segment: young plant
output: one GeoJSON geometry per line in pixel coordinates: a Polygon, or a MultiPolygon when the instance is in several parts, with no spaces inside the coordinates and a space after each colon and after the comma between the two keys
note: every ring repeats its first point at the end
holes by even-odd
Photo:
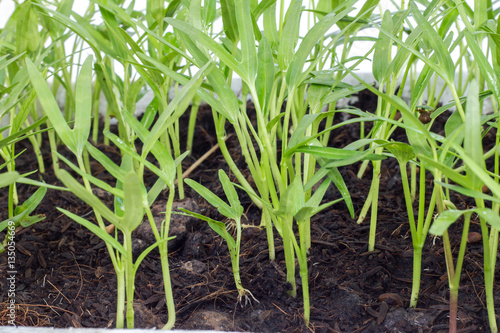
{"type": "MultiPolygon", "coordinates": [[[[466,247],[471,216],[474,212],[480,217],[482,221],[486,221],[493,228],[500,229],[500,218],[497,212],[487,208],[474,208],[476,209],[462,210],[450,209],[443,212],[439,215],[433,223],[429,231],[431,234],[443,237],[448,279],[450,291],[450,311],[449,315],[450,321],[449,328],[449,332],[453,333],[457,332],[458,299],[458,295],[461,273],[466,247]],[[459,252],[456,261],[456,265],[453,264],[453,252],[447,234],[447,229],[463,215],[464,217],[464,222],[460,244],[459,252]]],[[[488,234],[482,236],[489,240],[488,234]]]]}
{"type": "MultiPolygon", "coordinates": [[[[6,220],[0,222],[0,232],[1,232],[8,228],[10,230],[14,229],[18,227],[26,228],[45,219],[45,215],[30,215],[38,206],[46,194],[47,188],[41,187],[22,204],[17,206],[14,211],[14,216],[10,217],[6,220]]],[[[19,178],[19,174],[16,172],[8,172],[6,173],[0,174],[0,188],[13,183],[19,178]]],[[[0,253],[3,253],[8,242],[13,240],[12,234],[8,233],[7,234],[2,243],[0,243],[0,253]]]]}
{"type": "Polygon", "coordinates": [[[229,204],[225,202],[204,186],[191,179],[186,179],[185,182],[213,206],[216,207],[220,214],[233,221],[236,232],[236,240],[232,237],[228,230],[232,225],[232,223],[224,223],[185,209],[180,209],[186,214],[198,218],[207,222],[211,228],[225,240],[229,250],[232,266],[235,284],[238,291],[238,301],[241,302],[243,298],[247,304],[249,296],[256,301],[251,292],[247,289],[243,287],[240,276],[240,271],[239,262],[241,243],[241,237],[242,227],[241,220],[243,213],[243,208],[239,201],[237,193],[227,174],[221,169],[218,174],[221,183],[229,204]]]}
{"type": "MultiPolygon", "coordinates": [[[[485,200],[492,201],[493,210],[498,214],[500,193],[499,179],[498,174],[493,174],[486,169],[485,160],[491,156],[493,152],[483,153],[482,140],[482,126],[492,118],[498,118],[498,114],[482,116],[480,107],[477,81],[473,79],[469,87],[465,110],[465,121],[456,123],[452,137],[443,144],[440,161],[432,160],[425,156],[419,156],[422,160],[431,165],[442,170],[443,176],[459,185],[450,185],[440,179],[436,179],[438,185],[452,189],[474,198],[478,209],[485,209],[485,200]],[[462,161],[464,166],[454,169],[447,165],[445,157],[454,155],[448,152],[453,151],[462,161]],[[494,197],[483,195],[482,190],[485,185],[491,191],[494,197]]],[[[495,315],[493,288],[494,275],[498,245],[498,230],[497,226],[480,213],[481,230],[483,235],[484,261],[484,273],[486,300],[490,327],[493,332],[498,332],[495,315]],[[487,223],[491,223],[491,231],[488,227],[487,223]]],[[[443,239],[445,250],[449,252],[446,248],[450,249],[449,240],[446,232],[443,232],[443,239]]],[[[451,266],[453,262],[449,262],[450,254],[447,254],[447,267],[451,266]]]]}
{"type": "MultiPolygon", "coordinates": [[[[125,296],[126,294],[126,316],[127,328],[134,328],[134,311],[133,304],[135,284],[135,275],[140,264],[149,252],[161,243],[156,242],[143,251],[134,263],[132,245],[132,232],[142,223],[146,206],[149,206],[146,189],[136,173],[131,170],[120,169],[121,175],[125,174],[121,180],[123,185],[123,190],[115,189],[100,181],[95,182],[120,199],[120,206],[116,205],[114,213],[110,210],[88,189],[81,185],[65,170],[60,170],[59,177],[64,184],[74,194],[91,206],[97,214],[98,213],[115,226],[123,234],[123,245],[118,242],[118,233],[115,231],[115,237],[110,236],[106,231],[81,217],[61,208],[59,210],[101,238],[112,251],[111,257],[117,276],[117,307],[116,324],[117,328],[123,328],[125,296]]],[[[83,175],[85,179],[96,180],[88,175],[83,175]]],[[[169,238],[165,238],[162,242],[167,242],[169,238]]],[[[76,167],[72,166],[77,171],[76,167]]]]}
{"type": "Polygon", "coordinates": [[[413,149],[407,144],[397,142],[393,142],[382,145],[398,160],[403,188],[403,190],[410,228],[414,253],[413,256],[413,266],[412,289],[410,301],[410,307],[416,308],[419,294],[421,277],[421,270],[422,252],[431,222],[435,206],[435,197],[434,193],[428,208],[427,215],[424,217],[424,213],[426,198],[426,190],[425,186],[426,180],[426,169],[424,164],[420,163],[420,167],[418,209],[418,217],[416,222],[415,219],[412,196],[409,183],[409,178],[407,172],[407,162],[417,163],[417,161],[412,161],[415,157],[413,149]]]}

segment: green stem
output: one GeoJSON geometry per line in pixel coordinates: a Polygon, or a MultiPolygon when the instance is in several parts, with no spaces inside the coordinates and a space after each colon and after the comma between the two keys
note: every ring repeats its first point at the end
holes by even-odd
{"type": "Polygon", "coordinates": [[[127,304],[126,309],[126,313],[127,329],[134,329],[134,311],[133,304],[135,284],[134,269],[132,247],[132,236],[130,232],[123,231],[124,241],[124,245],[126,253],[124,269],[125,273],[125,280],[126,298],[127,304]]]}
{"type": "Polygon", "coordinates": [[[364,204],[360,213],[358,219],[356,223],[359,224],[361,224],[364,220],[371,206],[372,202],[372,193],[371,188],[370,190],[364,204]]]}
{"type": "Polygon", "coordinates": [[[13,183],[9,185],[9,189],[8,204],[8,210],[9,218],[12,218],[14,215],[14,197],[15,187],[15,183],[13,183]]]}
{"type": "Polygon", "coordinates": [[[189,154],[191,155],[192,151],[195,129],[197,117],[198,112],[201,100],[201,99],[197,94],[193,99],[191,108],[190,112],[188,130],[186,148],[186,150],[190,152],[189,154]]]}
{"type": "Polygon", "coordinates": [[[277,217],[281,222],[282,235],[286,267],[287,271],[287,280],[292,286],[292,290],[288,291],[288,294],[293,297],[296,297],[297,293],[296,291],[295,272],[295,258],[292,240],[291,228],[289,224],[293,223],[293,219],[290,215],[285,217],[277,217]]]}
{"type": "Polygon", "coordinates": [[[450,290],[450,311],[449,328],[449,332],[452,333],[456,333],[457,331],[457,324],[458,304],[458,288],[454,290],[450,290]]]}
{"type": "Polygon", "coordinates": [[[97,79],[94,83],[93,100],[93,115],[92,136],[92,141],[96,144],[98,143],[99,127],[99,122],[100,118],[99,109],[100,104],[99,101],[101,89],[100,90],[100,85],[98,80],[97,79]]]}
{"type": "Polygon", "coordinates": [[[168,258],[168,247],[166,243],[163,243],[159,245],[162,267],[162,271],[164,286],[165,296],[168,314],[168,318],[167,322],[162,329],[169,330],[173,328],[176,320],[175,305],[171,282],[169,267],[168,258]]]}
{"type": "Polygon", "coordinates": [[[415,221],[411,195],[408,180],[406,168],[406,163],[399,162],[405,200],[410,227],[414,250],[413,263],[413,275],[412,290],[410,302],[410,307],[416,308],[419,294],[421,275],[421,266],[422,250],[423,244],[420,244],[421,235],[417,233],[417,227],[415,221]]]}
{"type": "Polygon", "coordinates": [[[310,318],[310,300],[308,280],[308,271],[306,253],[306,249],[302,248],[300,252],[302,257],[299,261],[300,270],[300,274],[302,285],[303,302],[304,312],[304,317],[306,326],[310,325],[309,324],[310,318]]]}
{"type": "MultiPolygon", "coordinates": [[[[492,262],[491,256],[495,256],[496,252],[492,254],[490,247],[490,239],[489,232],[486,220],[480,216],[480,221],[481,229],[482,233],[484,254],[483,253],[484,267],[485,291],[488,316],[491,331],[496,333],[498,330],[495,314],[494,293],[493,294],[494,280],[494,265],[493,267],[492,262]]],[[[479,208],[483,208],[485,207],[483,199],[476,199],[476,206],[479,208]]]]}
{"type": "Polygon", "coordinates": [[[272,221],[270,213],[267,208],[264,207],[262,210],[262,221],[264,224],[266,231],[266,235],[268,243],[269,255],[269,259],[271,260],[275,260],[275,254],[274,237],[272,221]]]}
{"type": "Polygon", "coordinates": [[[410,308],[416,308],[418,300],[420,287],[421,275],[421,269],[422,251],[422,247],[414,247],[413,264],[413,274],[412,289],[410,301],[410,308]]]}
{"type": "Polygon", "coordinates": [[[369,236],[368,251],[374,251],[375,247],[376,229],[377,224],[378,202],[379,191],[380,179],[380,173],[381,161],[373,161],[373,175],[372,184],[370,189],[371,195],[371,215],[369,236]]]}
{"type": "Polygon", "coordinates": [[[119,329],[123,329],[124,327],[124,315],[125,293],[125,278],[124,273],[125,273],[123,269],[116,269],[115,267],[115,270],[117,278],[117,301],[116,324],[116,328],[119,329]]]}
{"type": "Polygon", "coordinates": [[[245,296],[246,292],[242,285],[240,274],[239,261],[240,252],[241,236],[241,222],[239,219],[235,221],[236,225],[236,245],[234,249],[230,250],[231,260],[235,284],[238,291],[239,297],[245,296]]]}
{"type": "Polygon", "coordinates": [[[417,173],[417,165],[413,163],[410,164],[411,174],[411,188],[410,193],[412,200],[411,199],[412,203],[416,198],[416,191],[417,183],[416,185],[417,173]]]}
{"type": "Polygon", "coordinates": [[[33,148],[35,155],[37,159],[38,166],[38,170],[41,174],[45,174],[45,167],[43,159],[43,155],[40,149],[40,145],[35,136],[31,135],[28,138],[33,148]]]}
{"type": "MultiPolygon", "coordinates": [[[[169,330],[174,327],[176,316],[175,309],[175,305],[171,282],[168,259],[168,246],[167,242],[162,242],[159,246],[162,268],[163,279],[164,285],[165,297],[168,313],[168,318],[167,322],[162,329],[169,330]]],[[[173,186],[169,186],[169,194],[166,206],[166,214],[164,224],[162,228],[161,235],[161,240],[168,238],[173,201],[175,194],[175,190],[173,186]]]]}
{"type": "MultiPolygon", "coordinates": [[[[46,133],[48,133],[49,142],[51,150],[51,154],[53,165],[54,172],[56,176],[58,175],[59,171],[59,163],[57,153],[56,155],[57,151],[56,139],[54,134],[54,130],[50,130],[46,133]]],[[[47,127],[51,126],[50,122],[47,119],[47,127]]]]}

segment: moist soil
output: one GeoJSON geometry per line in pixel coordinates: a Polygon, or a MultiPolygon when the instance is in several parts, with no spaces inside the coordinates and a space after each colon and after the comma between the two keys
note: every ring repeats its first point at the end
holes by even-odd
{"type": "MultiPolygon", "coordinates": [[[[360,225],[351,217],[344,203],[339,203],[312,217],[312,246],[308,258],[311,305],[311,322],[309,328],[304,325],[299,275],[297,271],[298,298],[288,297],[282,242],[275,236],[276,259],[270,262],[265,231],[259,228],[261,214],[244,192],[238,192],[245,211],[240,265],[242,284],[256,297],[248,302],[238,302],[228,249],[224,241],[204,222],[176,215],[172,219],[171,232],[178,237],[170,244],[169,262],[177,315],[175,328],[264,332],[445,332],[448,328],[449,293],[444,255],[441,239],[428,236],[423,252],[420,296],[417,309],[409,309],[412,280],[413,250],[398,164],[393,159],[382,162],[376,243],[376,251],[368,252],[369,217],[360,225]]],[[[60,212],[55,208],[60,207],[95,222],[91,208],[69,192],[49,190],[34,214],[44,214],[46,220],[16,232],[16,301],[18,306],[16,320],[18,326],[85,327],[114,328],[116,313],[116,276],[104,243],[89,231],[60,212]]],[[[472,219],[459,293],[458,332],[489,332],[485,304],[482,245],[479,220],[472,219]]],[[[154,250],[145,259],[137,272],[135,294],[136,328],[161,328],[167,320],[161,265],[158,251],[154,250]]],[[[207,106],[199,110],[193,153],[184,162],[184,170],[217,143],[214,133],[211,111],[207,106]]],[[[216,171],[224,168],[235,181],[218,149],[189,176],[224,198],[216,171]]],[[[356,176],[361,163],[339,168],[352,197],[356,214],[360,212],[369,191],[371,180],[371,167],[361,179],[356,176]]],[[[184,207],[219,220],[223,217],[193,190],[185,186],[185,199],[176,201],[176,207],[184,207]]],[[[343,147],[359,138],[359,124],[354,124],[335,130],[330,137],[330,146],[343,147]]],[[[7,308],[6,253],[0,255],[0,268],[2,272],[0,300],[0,325],[8,326],[7,308]]],[[[28,149],[16,161],[18,172],[25,173],[37,168],[28,143],[20,142],[17,150],[28,149]]],[[[50,184],[62,185],[53,174],[50,152],[46,141],[43,150],[47,171],[42,180],[50,184]]],[[[238,166],[245,171],[245,161],[240,155],[237,139],[233,136],[228,139],[229,149],[238,166]]],[[[91,161],[93,175],[114,185],[114,179],[98,163],[91,161]]],[[[160,222],[168,193],[161,193],[153,207],[153,211],[160,222]]],[[[5,188],[0,192],[0,221],[7,218],[8,194],[5,188]]],[[[460,222],[450,228],[451,244],[457,251],[461,235],[460,222]]],[[[358,106],[363,110],[373,109],[376,100],[364,91],[358,106]]],[[[121,158],[118,149],[101,144],[97,146],[118,164],[121,158]]],[[[469,199],[454,193],[453,201],[459,209],[465,209],[475,204],[469,199]]],[[[34,187],[18,184],[21,203],[34,192],[34,187]]],[[[148,240],[148,231],[137,234],[137,252],[148,240]]],[[[494,288],[496,306],[500,305],[500,289],[497,270],[494,288]]],[[[446,117],[441,115],[433,125],[433,130],[441,133],[446,117]]],[[[113,203],[112,198],[97,190],[95,194],[111,208],[113,203]]],[[[398,141],[407,141],[403,131],[397,130],[392,137],[398,141]]],[[[326,200],[339,198],[339,192],[330,187],[326,200]]],[[[155,180],[154,174],[146,173],[145,183],[150,187],[155,180]]],[[[63,147],[58,151],[70,159],[72,154],[63,147]]],[[[484,140],[494,143],[494,133],[489,133],[484,140]]],[[[432,175],[427,175],[428,194],[432,185],[432,175]]],[[[180,128],[187,128],[187,118],[182,118],[180,128]]],[[[336,122],[346,118],[347,114],[338,114],[336,122]]]]}

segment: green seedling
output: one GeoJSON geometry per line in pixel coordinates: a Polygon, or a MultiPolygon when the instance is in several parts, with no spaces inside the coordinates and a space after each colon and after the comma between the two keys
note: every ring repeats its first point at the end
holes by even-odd
{"type": "MultiPolygon", "coordinates": [[[[14,214],[15,215],[4,221],[0,222],[0,232],[8,229],[6,237],[0,245],[0,253],[3,253],[8,243],[14,241],[14,235],[13,231],[19,227],[26,228],[45,219],[45,215],[30,215],[38,206],[46,194],[47,188],[41,186],[35,193],[30,196],[23,204],[19,205],[15,208],[14,214]]],[[[17,172],[9,172],[0,175],[0,188],[9,184],[17,181],[20,176],[17,172]]]]}
{"type": "Polygon", "coordinates": [[[219,170],[219,177],[225,194],[229,202],[229,205],[204,186],[191,179],[186,179],[185,182],[213,206],[216,207],[220,214],[233,221],[236,232],[236,240],[229,232],[231,224],[218,221],[194,212],[181,208],[185,214],[195,217],[207,222],[211,228],[225,240],[229,250],[232,266],[235,284],[238,291],[238,302],[242,303],[243,298],[245,300],[245,304],[249,301],[249,297],[258,302],[250,291],[244,288],[241,281],[239,261],[241,244],[241,237],[242,227],[241,220],[243,213],[243,208],[240,203],[237,193],[234,186],[230,181],[228,176],[223,170],[219,170]]]}
{"type": "MultiPolygon", "coordinates": [[[[112,189],[112,193],[121,199],[122,207],[115,206],[115,213],[105,206],[100,200],[77,181],[65,170],[61,170],[59,176],[61,180],[72,192],[89,205],[104,218],[115,226],[123,234],[123,245],[118,240],[118,233],[115,233],[115,237],[110,236],[106,231],[92,223],[66,210],[58,208],[63,213],[88,229],[102,239],[113,251],[111,257],[117,276],[117,313],[116,322],[117,328],[123,328],[123,318],[125,299],[126,295],[126,314],[127,328],[134,328],[134,312],[133,305],[135,282],[135,275],[140,264],[148,253],[163,242],[167,242],[168,238],[150,245],[134,262],[132,248],[132,233],[142,221],[145,213],[145,206],[148,206],[146,189],[134,171],[126,173],[122,181],[124,190],[112,189]]],[[[108,190],[108,185],[103,187],[108,190]]]]}
{"type": "MultiPolygon", "coordinates": [[[[302,291],[304,311],[304,318],[307,326],[309,325],[310,315],[310,303],[308,278],[307,255],[310,245],[310,230],[308,230],[310,218],[319,212],[344,199],[342,198],[327,203],[321,204],[323,198],[331,182],[330,178],[324,181],[307,201],[304,200],[305,192],[310,189],[311,184],[303,186],[299,178],[295,178],[294,182],[290,185],[281,197],[279,210],[274,212],[278,217],[276,226],[280,232],[283,239],[285,255],[287,251],[294,251],[299,263],[299,269],[302,285],[302,291]],[[297,222],[299,233],[299,242],[293,232],[293,218],[297,222]],[[292,245],[290,250],[286,244],[292,245]]],[[[295,274],[295,263],[292,267],[287,260],[287,273],[291,272],[295,274]]],[[[293,289],[292,292],[297,292],[293,289]]]]}
{"type": "Polygon", "coordinates": [[[424,245],[430,225],[434,209],[434,200],[432,200],[428,209],[427,218],[424,217],[425,201],[425,169],[423,164],[420,165],[420,177],[418,217],[417,221],[415,221],[412,198],[407,171],[407,164],[416,157],[411,146],[401,143],[389,143],[384,145],[387,150],[394,155],[398,162],[402,181],[404,197],[408,215],[408,220],[410,227],[414,252],[413,267],[412,289],[410,301],[410,307],[416,307],[419,294],[421,275],[421,269],[422,253],[424,245]]]}
{"type": "MultiPolygon", "coordinates": [[[[436,218],[429,231],[432,235],[442,236],[445,241],[445,252],[447,267],[447,273],[450,291],[450,323],[449,330],[453,333],[457,332],[458,298],[459,287],[467,240],[471,216],[474,212],[483,220],[490,224],[492,228],[500,230],[500,217],[497,212],[486,208],[474,208],[476,209],[462,210],[450,209],[443,212],[436,218]],[[459,251],[455,266],[453,263],[453,255],[447,234],[447,229],[463,215],[464,217],[464,223],[462,231],[462,236],[459,251]]],[[[489,240],[488,234],[482,236],[489,240]]]]}

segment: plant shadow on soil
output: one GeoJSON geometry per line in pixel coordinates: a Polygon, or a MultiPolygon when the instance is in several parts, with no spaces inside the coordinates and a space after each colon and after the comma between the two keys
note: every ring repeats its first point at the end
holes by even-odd
{"type": "MultiPolygon", "coordinates": [[[[269,262],[265,232],[256,227],[245,228],[243,232],[240,266],[243,285],[252,292],[257,300],[245,305],[238,304],[228,250],[224,242],[203,222],[178,216],[173,217],[171,233],[178,237],[170,246],[169,260],[177,314],[176,329],[197,329],[272,332],[446,332],[448,325],[448,284],[441,240],[428,237],[423,253],[421,291],[417,310],[408,310],[411,289],[413,253],[398,164],[387,159],[382,165],[376,245],[376,251],[367,252],[368,220],[359,225],[351,218],[345,204],[339,203],[312,218],[312,248],[308,257],[311,306],[311,324],[308,328],[303,325],[300,280],[297,273],[299,294],[296,300],[287,296],[288,285],[285,281],[285,265],[280,240],[276,237],[277,259],[269,262]]],[[[17,311],[16,325],[23,326],[83,327],[113,327],[116,309],[116,277],[104,243],[86,229],[59,212],[57,206],[94,221],[92,209],[72,194],[50,190],[35,213],[47,216],[44,221],[16,233],[17,311]]],[[[482,242],[477,240],[467,245],[459,296],[458,326],[461,332],[489,331],[484,304],[482,242]]],[[[143,262],[136,276],[135,303],[137,328],[162,327],[167,318],[159,254],[155,249],[143,262]]],[[[187,167],[217,142],[213,132],[211,109],[202,107],[199,112],[194,148],[191,156],[184,162],[187,167]]],[[[360,211],[370,188],[371,174],[370,168],[362,179],[356,178],[360,163],[340,169],[352,196],[356,213],[360,211]]],[[[216,170],[227,167],[220,151],[216,152],[189,176],[223,197],[216,170]]],[[[221,219],[217,212],[186,185],[186,198],[175,205],[192,209],[216,219],[221,219]]],[[[359,124],[354,124],[335,130],[331,136],[331,146],[342,147],[359,138],[359,124]]],[[[260,222],[259,212],[244,193],[240,193],[240,200],[246,211],[245,224],[258,226],[260,222]]],[[[15,162],[21,173],[32,171],[35,163],[28,144],[21,142],[18,149],[29,148],[15,162]]],[[[7,325],[7,282],[3,277],[0,281],[0,325],[7,325]]],[[[61,184],[52,173],[50,154],[47,141],[44,145],[44,160],[48,170],[42,179],[49,184],[61,184]]],[[[233,136],[228,143],[232,156],[241,169],[245,169],[244,159],[239,155],[237,139],[233,136]]],[[[5,188],[0,191],[0,220],[7,219],[7,192],[5,188]]],[[[95,162],[91,165],[94,176],[113,183],[113,178],[95,162]]],[[[451,244],[456,248],[460,242],[461,228],[458,222],[450,231],[451,244]]],[[[159,219],[166,200],[166,194],[162,193],[152,208],[159,219]]],[[[456,194],[454,202],[460,210],[474,204],[469,199],[456,194]]],[[[25,200],[35,189],[19,183],[20,202],[25,200]]],[[[121,159],[116,148],[100,146],[116,163],[121,159]]],[[[397,130],[392,137],[398,141],[407,141],[403,131],[397,130]]],[[[6,272],[6,254],[0,256],[0,271],[6,272]]],[[[111,207],[113,199],[97,192],[98,196],[111,207]]],[[[472,222],[470,232],[480,232],[478,220],[472,222]]],[[[332,200],[339,196],[331,187],[326,198],[332,200]]],[[[151,186],[156,177],[148,173],[144,181],[151,186]]],[[[445,120],[434,123],[435,131],[441,131],[445,120]]],[[[498,276],[495,282],[496,300],[500,299],[498,276]]],[[[71,154],[61,146],[60,152],[69,158],[71,154]]],[[[432,179],[429,175],[428,184],[430,189],[432,179]]]]}

